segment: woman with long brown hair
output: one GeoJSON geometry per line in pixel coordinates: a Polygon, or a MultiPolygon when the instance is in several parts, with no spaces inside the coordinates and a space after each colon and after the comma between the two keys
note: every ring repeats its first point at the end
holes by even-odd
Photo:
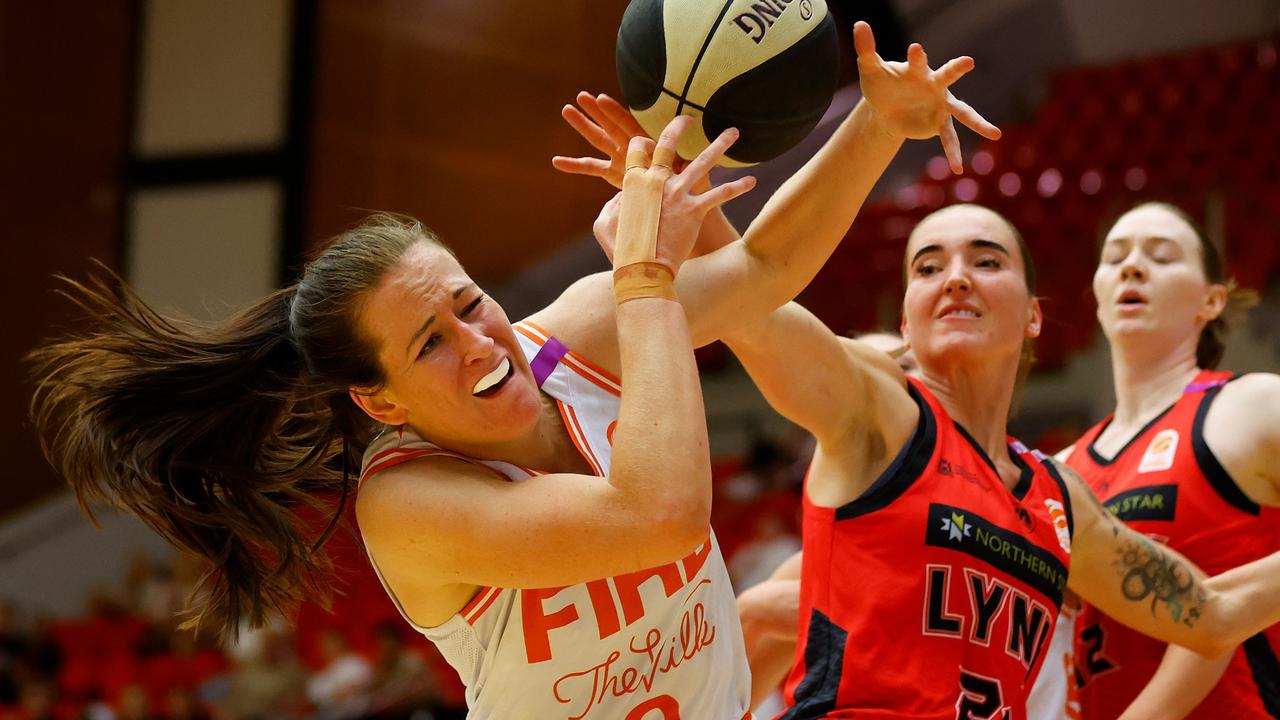
{"type": "Polygon", "coordinates": [[[478,288],[443,245],[414,221],[379,216],[342,236],[306,268],[301,280],[222,324],[204,325],[161,318],[125,289],[103,282],[70,290],[90,314],[91,330],[34,352],[39,387],[32,408],[50,457],[83,500],[104,499],[133,511],[172,542],[210,560],[215,567],[199,616],[226,631],[325,590],[319,536],[300,530],[293,510],[323,491],[350,492],[349,471],[362,465],[356,511],[369,558],[408,622],[436,643],[465,680],[474,717],[741,718],[747,711],[747,675],[732,593],[708,520],[710,493],[705,421],[690,349],[788,301],[814,276],[848,225],[832,208],[857,208],[905,138],[943,135],[949,150],[958,152],[951,116],[992,135],[997,132],[945,89],[973,66],[966,57],[933,71],[923,62],[864,71],[869,95],[813,160],[772,198],[755,230],[715,254],[683,262],[706,213],[752,186],[747,178],[699,193],[708,169],[733,140],[732,130],[668,180],[683,120],[675,120],[658,142],[634,140],[614,168],[624,187],[646,188],[655,202],[646,216],[628,188],[608,206],[606,217],[622,216],[623,246],[614,273],[583,278],[546,308],[515,324],[478,288]],[[639,231],[658,220],[656,239],[639,231]]]}

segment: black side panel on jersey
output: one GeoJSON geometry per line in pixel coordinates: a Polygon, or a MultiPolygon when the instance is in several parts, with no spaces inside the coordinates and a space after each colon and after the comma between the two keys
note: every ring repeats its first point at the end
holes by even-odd
{"type": "Polygon", "coordinates": [[[846,631],[836,625],[816,607],[812,612],[805,642],[805,675],[797,686],[794,693],[795,704],[786,711],[778,720],[809,720],[824,717],[835,708],[842,675],[843,661],[848,636],[846,631]]]}
{"type": "Polygon", "coordinates": [[[1244,652],[1261,700],[1265,709],[1272,718],[1280,718],[1280,663],[1266,636],[1260,632],[1243,643],[1244,652]]]}
{"type": "Polygon", "coordinates": [[[848,520],[886,507],[905,492],[925,470],[936,446],[937,426],[936,420],[928,403],[913,384],[908,383],[907,390],[919,409],[919,418],[916,429],[890,465],[861,496],[837,509],[835,513],[836,521],[848,520]]]}
{"type": "Polygon", "coordinates": [[[1195,415],[1192,431],[1192,443],[1195,457],[1202,472],[1211,485],[1226,502],[1246,513],[1256,516],[1260,515],[1260,507],[1242,492],[1210,449],[1204,439],[1203,432],[1205,420],[1212,401],[1223,388],[1221,384],[1206,391],[1195,415]]]}

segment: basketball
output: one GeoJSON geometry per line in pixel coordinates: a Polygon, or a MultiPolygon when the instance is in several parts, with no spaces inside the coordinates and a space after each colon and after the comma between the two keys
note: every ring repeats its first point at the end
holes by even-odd
{"type": "Polygon", "coordinates": [[[797,144],[816,126],[830,103],[838,78],[838,44],[836,30],[824,0],[632,0],[624,14],[616,45],[617,71],[624,101],[647,132],[655,138],[672,118],[683,113],[698,119],[682,138],[677,151],[684,159],[691,159],[730,126],[742,133],[720,164],[741,167],[773,158],[797,144]]]}

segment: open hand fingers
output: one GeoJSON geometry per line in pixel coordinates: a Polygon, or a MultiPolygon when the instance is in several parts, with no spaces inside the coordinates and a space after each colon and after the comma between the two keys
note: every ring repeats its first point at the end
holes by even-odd
{"type": "Polygon", "coordinates": [[[658,139],[656,146],[653,151],[652,168],[664,168],[670,172],[674,172],[673,168],[678,158],[676,147],[677,148],[680,138],[691,123],[692,117],[681,115],[672,119],[663,130],[658,139]]]}
{"type": "Polygon", "coordinates": [[[712,188],[706,192],[696,196],[697,205],[700,211],[705,213],[719,206],[748,192],[756,186],[756,177],[748,175],[712,188]]]}
{"type": "Polygon", "coordinates": [[[969,72],[975,68],[975,61],[970,56],[962,56],[954,59],[947,62],[934,72],[935,79],[944,87],[948,87],[969,72]]]}
{"type": "Polygon", "coordinates": [[[565,105],[561,112],[562,118],[581,136],[598,151],[611,156],[617,151],[619,144],[597,124],[593,122],[576,107],[572,105],[565,105]]]}
{"type": "Polygon", "coordinates": [[[947,104],[950,114],[964,125],[985,138],[992,140],[1000,139],[1002,132],[998,127],[988,121],[967,103],[948,93],[947,104]]]}
{"type": "Polygon", "coordinates": [[[596,97],[585,92],[578,94],[577,102],[587,116],[606,133],[615,146],[619,148],[624,147],[633,135],[646,133],[632,133],[627,129],[619,126],[615,119],[600,106],[596,97]]]}
{"type": "Polygon", "coordinates": [[[647,135],[647,133],[627,108],[610,96],[602,93],[596,96],[595,100],[602,116],[606,118],[623,133],[628,136],[647,135]]]}
{"type": "Polygon", "coordinates": [[[650,159],[654,151],[654,141],[647,137],[633,137],[629,142],[627,154],[626,171],[636,168],[643,170],[648,169],[650,165],[650,159]]]}
{"type": "Polygon", "coordinates": [[[918,72],[928,72],[928,60],[926,52],[919,43],[913,43],[908,47],[907,56],[908,65],[911,69],[918,72]]]}
{"type": "Polygon", "coordinates": [[[964,169],[961,148],[952,117],[947,117],[940,132],[940,139],[951,170],[956,174],[962,174],[964,169]]]}
{"type": "Polygon", "coordinates": [[[612,162],[596,158],[556,156],[552,158],[553,167],[562,172],[573,174],[607,178],[612,168],[612,162]]]}
{"type": "Polygon", "coordinates": [[[874,35],[869,24],[864,21],[859,21],[854,24],[853,31],[854,45],[856,54],[859,60],[865,58],[878,60],[880,59],[877,53],[874,35]]]}
{"type": "Polygon", "coordinates": [[[724,131],[690,162],[680,174],[679,179],[685,189],[692,189],[699,182],[704,179],[728,149],[738,139],[740,132],[735,128],[729,128],[724,131]]]}

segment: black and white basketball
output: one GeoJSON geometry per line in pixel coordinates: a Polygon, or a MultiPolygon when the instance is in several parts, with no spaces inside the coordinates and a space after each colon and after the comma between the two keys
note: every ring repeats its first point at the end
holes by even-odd
{"type": "Polygon", "coordinates": [[[624,13],[616,48],[617,68],[623,99],[643,127],[654,138],[675,115],[688,114],[699,120],[683,135],[678,154],[690,160],[727,127],[737,127],[742,134],[721,164],[732,166],[751,165],[777,156],[803,139],[817,124],[830,103],[837,82],[839,43],[825,0],[632,0],[624,13]]]}

